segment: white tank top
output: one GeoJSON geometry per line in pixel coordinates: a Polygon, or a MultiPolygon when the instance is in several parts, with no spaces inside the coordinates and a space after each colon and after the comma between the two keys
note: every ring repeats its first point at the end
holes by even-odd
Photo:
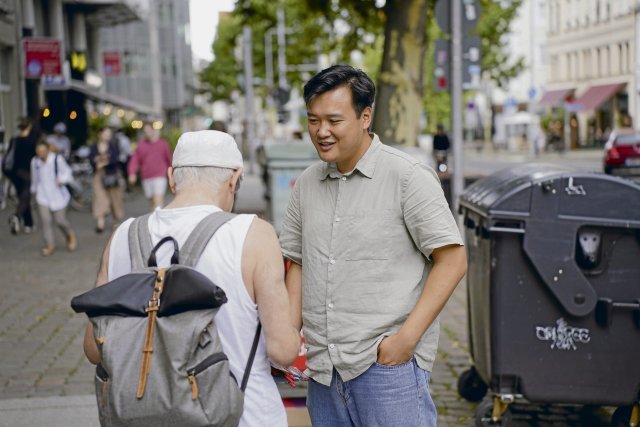
{"type": "MultiPolygon", "coordinates": [[[[254,219],[255,215],[238,215],[220,228],[206,247],[195,269],[207,276],[227,294],[228,302],[222,306],[216,317],[219,334],[233,374],[240,380],[243,376],[258,322],[257,306],[247,292],[242,275],[241,264],[244,241],[250,226],[254,219]]],[[[243,414],[239,424],[240,427],[268,426],[287,426],[287,421],[285,409],[272,376],[266,352],[264,334],[262,334],[258,347],[245,394],[243,414]]],[[[208,215],[221,209],[211,205],[199,205],[185,208],[167,209],[156,209],[149,219],[149,227],[153,246],[164,236],[171,235],[181,247],[198,222],[208,215]]],[[[128,219],[114,232],[109,255],[108,279],[112,280],[130,272],[131,267],[128,243],[128,229],[133,219],[128,219]]],[[[164,244],[157,253],[158,267],[168,267],[173,249],[171,244],[164,244]]]]}

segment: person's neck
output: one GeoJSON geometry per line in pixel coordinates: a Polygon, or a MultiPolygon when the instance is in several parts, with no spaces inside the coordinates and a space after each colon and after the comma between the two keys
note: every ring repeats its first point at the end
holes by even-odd
{"type": "Polygon", "coordinates": [[[182,208],[201,205],[213,205],[221,209],[225,210],[225,201],[223,196],[218,194],[214,195],[205,193],[200,191],[196,192],[188,192],[180,191],[170,203],[165,206],[165,209],[182,208]]]}

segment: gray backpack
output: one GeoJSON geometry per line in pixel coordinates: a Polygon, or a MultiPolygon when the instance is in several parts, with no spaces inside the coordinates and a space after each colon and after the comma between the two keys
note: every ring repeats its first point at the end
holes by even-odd
{"type": "Polygon", "coordinates": [[[227,300],[225,293],[208,278],[194,269],[198,259],[216,230],[234,216],[224,211],[208,215],[197,225],[181,249],[172,237],[165,237],[152,248],[148,227],[148,215],[135,219],[129,228],[129,235],[132,269],[130,273],[72,299],[71,305],[75,312],[88,314],[101,355],[101,363],[97,366],[95,380],[100,422],[104,426],[237,426],[243,411],[243,397],[260,336],[260,323],[257,328],[241,386],[232,374],[217,331],[215,317],[219,309],[227,300]],[[169,268],[157,268],[156,256],[157,248],[168,242],[173,242],[174,250],[169,268]]]}

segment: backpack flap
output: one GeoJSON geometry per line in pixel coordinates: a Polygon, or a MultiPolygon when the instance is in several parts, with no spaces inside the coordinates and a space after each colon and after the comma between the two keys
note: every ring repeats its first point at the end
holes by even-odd
{"type": "Polygon", "coordinates": [[[71,301],[71,307],[77,313],[86,313],[90,318],[105,315],[113,315],[147,317],[145,309],[153,293],[153,289],[156,278],[155,272],[128,274],[106,284],[74,297],[71,301]]]}

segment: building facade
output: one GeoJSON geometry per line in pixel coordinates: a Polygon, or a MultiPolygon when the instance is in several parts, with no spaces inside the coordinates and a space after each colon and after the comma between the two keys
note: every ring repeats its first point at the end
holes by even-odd
{"type": "Polygon", "coordinates": [[[151,0],[149,14],[144,20],[102,29],[101,34],[101,49],[103,53],[120,59],[121,66],[119,72],[111,72],[106,77],[106,91],[116,96],[125,97],[138,104],[145,105],[162,117],[172,126],[180,127],[183,111],[193,105],[196,88],[192,62],[189,22],[189,2],[180,0],[151,0]]]}
{"type": "Polygon", "coordinates": [[[606,140],[610,131],[618,126],[622,116],[629,114],[637,127],[640,117],[638,98],[638,82],[636,78],[637,15],[635,0],[546,0],[547,24],[547,84],[541,103],[551,108],[564,107],[568,112],[572,146],[598,146],[606,140]]]}
{"type": "Polygon", "coordinates": [[[5,140],[16,131],[16,124],[18,116],[28,116],[38,120],[45,131],[50,131],[56,122],[66,122],[69,135],[76,146],[86,143],[88,133],[87,104],[102,97],[100,90],[102,61],[95,48],[98,41],[98,28],[139,19],[144,9],[144,0],[124,0],[107,2],[99,0],[0,0],[0,128],[4,128],[5,140]]]}

